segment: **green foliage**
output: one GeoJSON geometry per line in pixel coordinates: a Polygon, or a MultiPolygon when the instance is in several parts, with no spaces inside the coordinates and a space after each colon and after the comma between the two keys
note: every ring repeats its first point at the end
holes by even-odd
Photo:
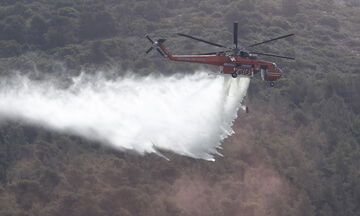
{"type": "Polygon", "coordinates": [[[70,7],[63,7],[65,8],[61,8],[58,10],[58,14],[61,16],[64,16],[73,18],[77,18],[79,16],[79,12],[75,9],[70,7]]]}
{"type": "Polygon", "coordinates": [[[31,18],[30,23],[28,35],[28,41],[32,41],[30,42],[34,44],[42,47],[45,46],[45,34],[48,30],[48,25],[43,17],[39,15],[36,15],[31,18]]]}
{"type": "Polygon", "coordinates": [[[133,10],[133,14],[135,15],[142,16],[144,19],[152,21],[159,21],[161,17],[161,7],[159,2],[157,1],[141,1],[137,3],[133,10]]]}
{"type": "Polygon", "coordinates": [[[142,56],[149,44],[143,35],[147,33],[156,38],[172,38],[164,44],[173,52],[193,53],[210,48],[174,37],[174,33],[181,32],[188,33],[230,46],[232,41],[232,22],[239,22],[239,35],[242,47],[252,43],[292,32],[296,33],[296,39],[290,42],[286,40],[259,47],[259,51],[291,55],[296,54],[296,62],[276,60],[285,72],[285,78],[279,81],[278,87],[270,89],[261,81],[253,79],[250,87],[248,104],[251,110],[249,115],[242,115],[234,124],[235,134],[226,141],[221,152],[224,156],[213,163],[204,162],[169,154],[172,160],[168,162],[154,156],[143,157],[114,151],[75,137],[57,134],[38,128],[7,121],[0,128],[0,215],[194,215],[188,210],[192,206],[203,210],[202,215],[261,215],[265,214],[290,215],[359,215],[360,189],[360,175],[358,169],[360,165],[360,83],[358,62],[360,21],[357,1],[346,0],[341,6],[335,1],[305,1],[287,0],[261,1],[226,1],[204,0],[197,4],[189,0],[134,1],[90,0],[82,1],[64,0],[50,1],[0,0],[0,65],[2,74],[15,68],[31,70],[35,67],[40,75],[54,72],[65,65],[77,74],[82,67],[119,65],[125,70],[134,71],[139,74],[146,74],[158,71],[165,73],[196,70],[197,65],[169,63],[154,54],[142,56]]]}
{"type": "Polygon", "coordinates": [[[330,27],[334,30],[339,30],[340,26],[341,26],[339,20],[334,17],[330,16],[324,16],[318,21],[322,24],[330,27]]]}
{"type": "Polygon", "coordinates": [[[24,42],[24,36],[26,31],[25,26],[26,28],[25,20],[23,17],[16,15],[12,16],[9,16],[5,19],[0,28],[1,28],[1,32],[0,37],[2,40],[15,40],[21,43],[22,42],[24,42]]]}
{"type": "MultiPolygon", "coordinates": [[[[22,3],[18,2],[16,4],[16,1],[11,1],[14,5],[9,6],[5,7],[0,7],[0,17],[3,19],[8,16],[14,15],[23,16],[23,17],[28,15],[27,10],[27,9],[22,3]]],[[[2,3],[1,5],[3,5],[2,3]]]]}
{"type": "Polygon", "coordinates": [[[26,210],[27,210],[31,209],[34,204],[38,202],[45,203],[47,198],[44,192],[40,186],[38,182],[34,181],[24,180],[20,181],[14,185],[10,185],[16,196],[16,201],[21,209],[26,210]]]}
{"type": "Polygon", "coordinates": [[[50,20],[49,24],[50,28],[49,26],[47,33],[46,32],[45,37],[47,44],[47,48],[52,48],[66,45],[70,43],[74,43],[77,40],[75,28],[77,27],[77,24],[73,22],[72,18],[70,18],[62,16],[55,16],[50,20]]]}
{"type": "Polygon", "coordinates": [[[81,13],[80,22],[80,36],[85,39],[93,39],[102,37],[106,37],[113,36],[116,32],[116,24],[112,16],[107,12],[102,12],[94,13],[86,12],[82,14],[81,13]]]}
{"type": "Polygon", "coordinates": [[[286,16],[295,16],[299,11],[298,1],[296,0],[282,0],[282,14],[284,14],[286,16]]]}
{"type": "Polygon", "coordinates": [[[290,22],[289,22],[285,19],[281,17],[277,16],[273,18],[272,21],[272,26],[276,26],[280,27],[285,30],[289,30],[291,29],[291,25],[290,22]]]}
{"type": "Polygon", "coordinates": [[[22,47],[17,41],[13,40],[8,41],[2,40],[0,42],[0,56],[1,58],[5,58],[17,56],[21,54],[22,52],[22,47]]]}

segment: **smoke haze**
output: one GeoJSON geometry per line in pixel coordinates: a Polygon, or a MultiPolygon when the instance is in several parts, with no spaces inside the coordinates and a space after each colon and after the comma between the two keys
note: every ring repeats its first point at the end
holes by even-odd
{"type": "Polygon", "coordinates": [[[247,77],[234,79],[229,76],[210,76],[205,72],[198,72],[190,75],[156,76],[138,77],[134,75],[129,75],[113,79],[106,79],[100,75],[95,76],[83,75],[72,79],[72,84],[66,88],[61,88],[52,81],[35,81],[20,75],[2,80],[0,90],[0,119],[24,121],[29,124],[38,125],[57,131],[81,136],[87,139],[95,140],[121,150],[132,150],[141,154],[148,153],[155,153],[159,154],[158,149],[174,152],[178,154],[212,161],[223,140],[234,132],[231,128],[233,120],[237,118],[237,112],[246,93],[250,81],[247,77]]]}

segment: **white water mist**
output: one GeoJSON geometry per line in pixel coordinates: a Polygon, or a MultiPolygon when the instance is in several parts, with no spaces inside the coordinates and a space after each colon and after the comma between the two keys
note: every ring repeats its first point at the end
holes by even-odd
{"type": "Polygon", "coordinates": [[[155,76],[139,77],[132,75],[110,80],[106,79],[101,76],[81,76],[73,79],[73,84],[68,88],[58,88],[51,82],[33,81],[24,76],[20,76],[2,80],[0,88],[0,119],[15,119],[61,132],[74,134],[109,145],[120,150],[133,150],[141,154],[148,153],[158,153],[158,149],[170,151],[191,157],[212,160],[222,140],[233,133],[231,127],[242,101],[246,94],[249,83],[249,78],[240,78],[234,79],[229,76],[210,76],[205,72],[198,72],[191,75],[155,76]]]}

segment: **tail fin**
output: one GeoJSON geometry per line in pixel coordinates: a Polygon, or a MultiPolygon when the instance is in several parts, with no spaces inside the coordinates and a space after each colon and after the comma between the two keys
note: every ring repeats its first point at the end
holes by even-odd
{"type": "Polygon", "coordinates": [[[145,52],[146,54],[150,53],[153,49],[156,49],[160,54],[161,55],[166,58],[167,57],[167,53],[163,51],[161,47],[160,46],[167,40],[165,39],[159,39],[156,41],[154,41],[147,35],[144,36],[152,43],[152,46],[145,52]]]}

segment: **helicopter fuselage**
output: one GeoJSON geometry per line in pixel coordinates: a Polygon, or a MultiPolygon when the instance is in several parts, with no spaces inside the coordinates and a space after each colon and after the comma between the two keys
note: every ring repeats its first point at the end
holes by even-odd
{"type": "Polygon", "coordinates": [[[221,74],[231,74],[235,79],[238,75],[241,76],[247,76],[251,77],[260,72],[262,80],[270,81],[274,81],[282,77],[283,71],[277,67],[275,63],[256,59],[256,56],[251,55],[247,57],[233,56],[220,53],[216,55],[173,55],[165,48],[163,44],[160,44],[159,47],[164,54],[169,60],[181,62],[186,62],[204,64],[210,65],[219,66],[221,74]]]}

